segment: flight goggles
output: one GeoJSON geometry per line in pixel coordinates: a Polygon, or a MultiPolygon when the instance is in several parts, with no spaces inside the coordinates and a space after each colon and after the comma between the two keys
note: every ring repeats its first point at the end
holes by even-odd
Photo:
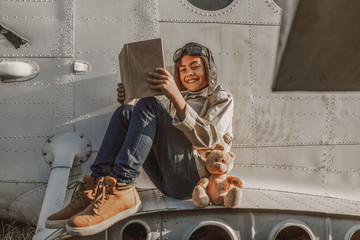
{"type": "Polygon", "coordinates": [[[206,48],[195,43],[188,43],[190,44],[186,44],[184,47],[177,49],[173,56],[173,60],[176,64],[181,58],[181,57],[185,55],[186,54],[193,56],[204,56],[208,58],[209,58],[209,50],[206,48]]]}

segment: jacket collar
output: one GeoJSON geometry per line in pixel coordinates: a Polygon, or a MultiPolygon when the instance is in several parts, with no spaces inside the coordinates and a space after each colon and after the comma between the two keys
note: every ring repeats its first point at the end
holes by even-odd
{"type": "Polygon", "coordinates": [[[190,90],[183,91],[183,96],[185,99],[192,98],[201,97],[205,97],[205,98],[209,96],[209,87],[206,87],[198,91],[188,91],[190,90]]]}

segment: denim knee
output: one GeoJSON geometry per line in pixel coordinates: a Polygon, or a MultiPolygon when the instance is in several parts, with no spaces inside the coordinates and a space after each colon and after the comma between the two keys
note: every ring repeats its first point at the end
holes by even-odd
{"type": "Polygon", "coordinates": [[[129,119],[134,108],[134,106],[132,105],[124,104],[120,106],[113,112],[112,118],[117,119],[125,117],[127,119],[129,119]]]}
{"type": "Polygon", "coordinates": [[[153,97],[147,97],[145,98],[141,98],[138,102],[135,107],[141,107],[141,108],[145,106],[145,107],[150,108],[148,107],[153,107],[159,104],[160,102],[157,98],[153,97]]]}

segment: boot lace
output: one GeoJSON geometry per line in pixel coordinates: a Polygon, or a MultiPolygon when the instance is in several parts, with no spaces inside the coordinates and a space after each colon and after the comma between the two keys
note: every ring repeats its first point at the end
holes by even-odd
{"type": "Polygon", "coordinates": [[[94,189],[96,190],[94,191],[92,191],[96,194],[92,196],[94,196],[93,205],[95,209],[98,209],[100,205],[102,205],[108,198],[106,194],[106,185],[104,181],[99,181],[96,185],[94,189]]]}
{"type": "Polygon", "coordinates": [[[84,209],[86,207],[82,197],[84,191],[83,182],[81,181],[75,181],[71,183],[67,186],[67,189],[74,189],[71,199],[80,199],[80,201],[84,209]]]}

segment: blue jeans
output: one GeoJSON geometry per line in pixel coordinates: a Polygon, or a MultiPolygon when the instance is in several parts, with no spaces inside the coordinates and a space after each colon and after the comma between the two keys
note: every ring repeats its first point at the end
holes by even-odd
{"type": "Polygon", "coordinates": [[[194,187],[200,179],[197,170],[193,154],[193,147],[182,131],[176,128],[172,124],[172,117],[164,107],[161,102],[154,98],[143,98],[135,106],[129,105],[122,105],[114,112],[102,143],[96,158],[91,167],[92,173],[91,175],[95,178],[102,176],[114,176],[119,182],[132,183],[139,175],[141,165],[151,180],[158,189],[167,195],[177,198],[190,198],[194,187]]]}

